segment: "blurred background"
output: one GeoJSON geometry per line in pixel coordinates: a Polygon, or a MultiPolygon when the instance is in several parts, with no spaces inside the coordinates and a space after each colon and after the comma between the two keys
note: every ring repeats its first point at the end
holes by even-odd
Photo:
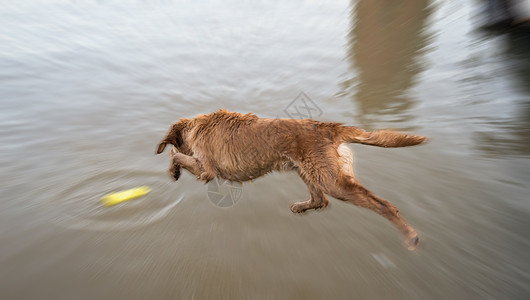
{"type": "Polygon", "coordinates": [[[529,299],[530,271],[530,43],[525,2],[448,0],[366,1],[30,1],[2,1],[0,13],[0,299],[105,299],[266,298],[319,299],[325,298],[394,299],[529,299]],[[357,176],[365,186],[396,205],[422,238],[416,252],[408,252],[400,235],[388,221],[371,212],[333,199],[327,209],[302,215],[292,215],[288,204],[308,198],[307,188],[295,174],[272,174],[242,186],[240,200],[228,207],[217,207],[208,200],[208,188],[186,173],[175,183],[167,176],[168,155],[154,156],[154,148],[174,121],[223,108],[240,112],[253,112],[263,117],[286,117],[289,106],[300,94],[312,101],[315,120],[342,122],[370,129],[395,128],[430,136],[429,145],[394,150],[355,145],[357,176]],[[153,190],[148,196],[112,207],[103,207],[98,200],[106,193],[148,184],[153,190]]]}

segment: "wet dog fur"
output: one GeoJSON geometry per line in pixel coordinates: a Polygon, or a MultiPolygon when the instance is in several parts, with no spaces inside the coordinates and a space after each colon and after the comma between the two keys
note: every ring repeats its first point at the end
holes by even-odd
{"type": "Polygon", "coordinates": [[[309,200],[294,203],[289,207],[293,213],[301,213],[311,209],[325,208],[329,203],[326,194],[343,201],[372,210],[392,222],[405,237],[409,249],[413,250],[419,242],[418,234],[399,214],[397,208],[387,201],[376,196],[360,184],[354,176],[353,169],[353,154],[346,144],[357,143],[381,147],[402,147],[416,145],[425,141],[425,137],[384,130],[370,132],[351,126],[345,126],[340,123],[319,122],[309,119],[274,119],[260,118],[253,114],[243,114],[221,110],[216,112],[198,116],[192,119],[182,119],[172,125],[168,133],[158,146],[156,153],[161,154],[168,143],[174,146],[170,151],[170,174],[177,181],[182,167],[206,183],[217,177],[231,181],[242,182],[252,180],[273,171],[296,171],[308,187],[310,194],[309,200]]]}

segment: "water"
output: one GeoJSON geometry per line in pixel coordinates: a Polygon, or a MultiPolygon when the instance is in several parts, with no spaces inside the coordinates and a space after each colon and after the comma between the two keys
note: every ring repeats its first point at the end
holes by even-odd
{"type": "Polygon", "coordinates": [[[528,34],[520,32],[486,32],[477,29],[475,1],[408,1],[404,4],[381,1],[264,2],[80,1],[56,1],[5,2],[0,8],[0,185],[0,298],[5,299],[143,299],[228,298],[491,299],[522,299],[530,297],[530,208],[528,183],[530,179],[530,50],[528,34]],[[254,112],[263,117],[289,117],[289,106],[303,92],[308,99],[313,119],[338,121],[367,128],[399,128],[431,137],[428,145],[402,149],[385,149],[354,145],[357,173],[361,182],[380,196],[394,203],[422,236],[420,247],[414,252],[407,251],[399,234],[388,221],[369,211],[333,200],[327,209],[300,216],[290,213],[289,204],[309,197],[304,183],[293,174],[274,174],[243,185],[235,205],[219,208],[208,199],[209,189],[186,173],[174,184],[167,175],[168,157],[154,155],[154,149],[173,121],[222,108],[242,112],[254,112]],[[106,193],[148,184],[153,190],[148,196],[109,208],[97,202],[106,193]]]}

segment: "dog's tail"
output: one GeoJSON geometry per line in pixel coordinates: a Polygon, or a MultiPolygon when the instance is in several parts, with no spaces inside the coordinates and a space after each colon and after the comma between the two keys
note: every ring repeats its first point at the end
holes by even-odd
{"type": "Polygon", "coordinates": [[[427,138],[422,136],[410,135],[390,130],[377,130],[372,132],[368,132],[362,129],[351,126],[343,126],[342,135],[344,142],[357,143],[381,147],[403,147],[416,145],[424,142],[427,138]]]}

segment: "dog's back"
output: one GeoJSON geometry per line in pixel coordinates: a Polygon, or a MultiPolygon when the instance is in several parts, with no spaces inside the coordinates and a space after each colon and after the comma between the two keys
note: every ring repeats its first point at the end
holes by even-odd
{"type": "Polygon", "coordinates": [[[386,130],[382,131],[367,132],[360,128],[344,126],[340,123],[322,122],[306,119],[274,119],[260,118],[253,114],[243,114],[221,110],[213,113],[202,115],[190,120],[186,120],[185,133],[181,133],[183,142],[191,152],[186,154],[199,157],[214,167],[217,175],[230,180],[244,181],[258,177],[275,170],[290,170],[302,163],[306,163],[306,158],[316,153],[323,158],[336,155],[338,147],[343,143],[359,143],[383,147],[400,147],[414,145],[425,141],[424,137],[408,135],[386,130]]]}

